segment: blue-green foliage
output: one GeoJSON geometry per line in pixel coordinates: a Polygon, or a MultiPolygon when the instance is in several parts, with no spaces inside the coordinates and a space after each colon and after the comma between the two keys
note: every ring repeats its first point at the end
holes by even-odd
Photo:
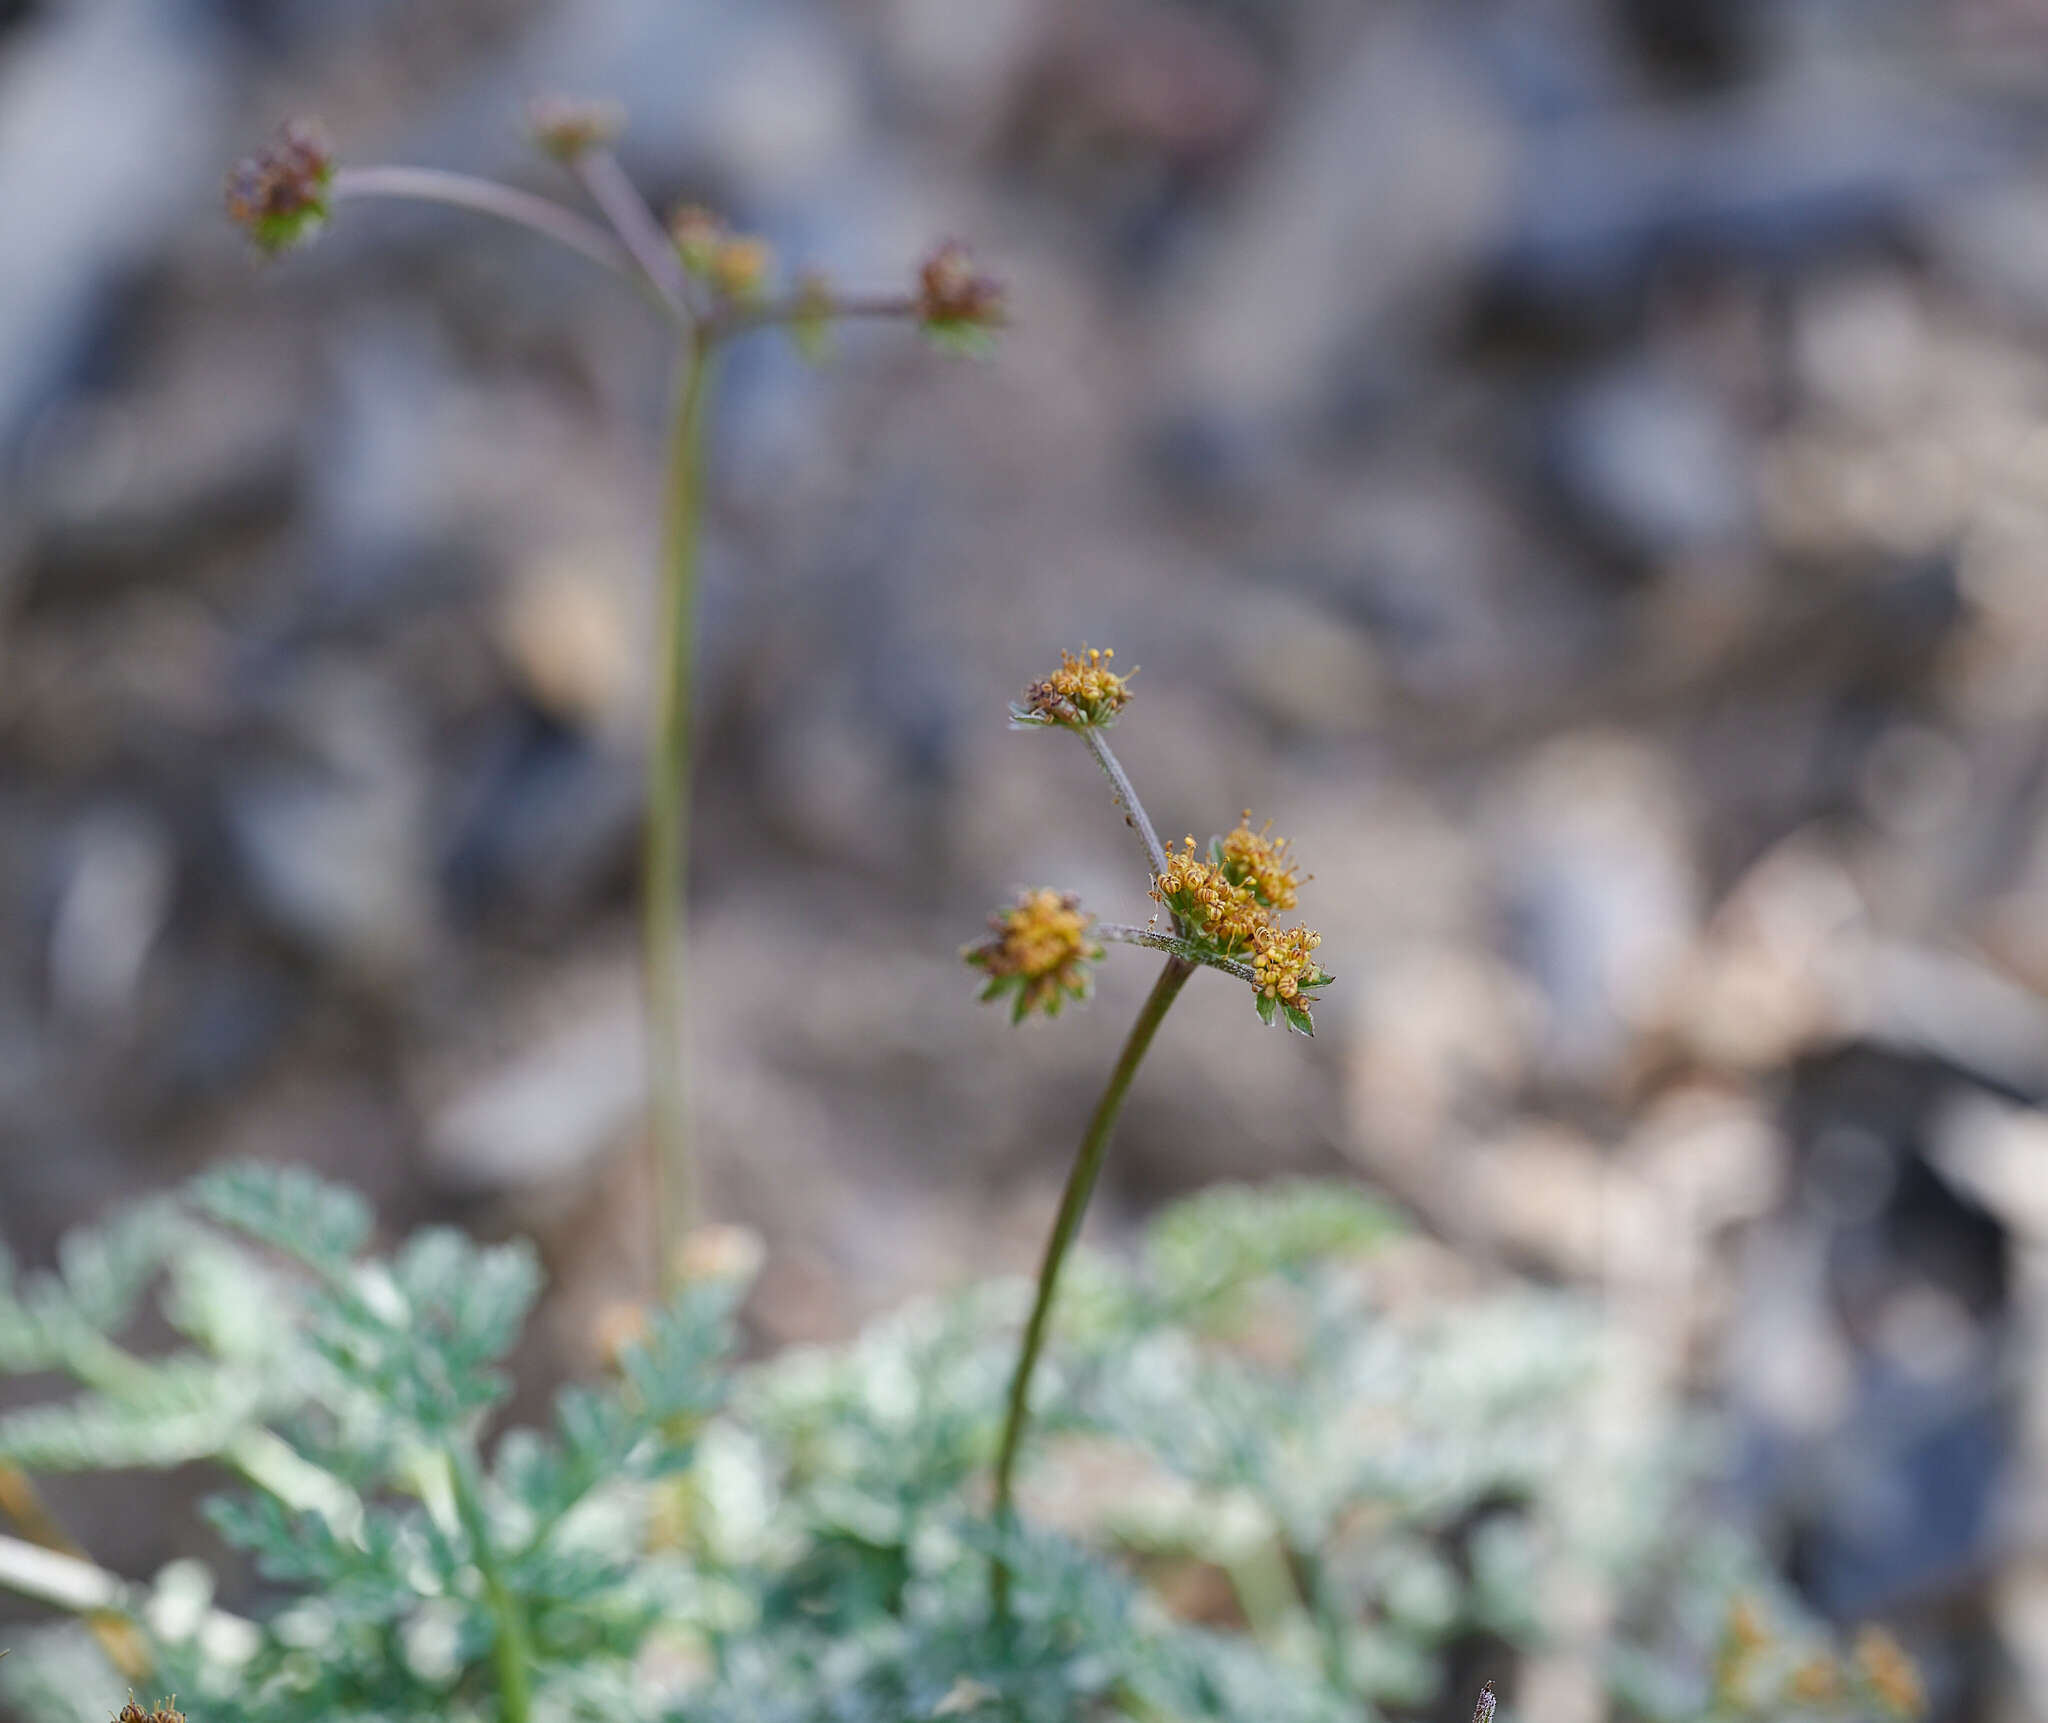
{"type": "MultiPolygon", "coordinates": [[[[1469,1688],[1563,1631],[1551,1595],[1609,1595],[1614,1618],[1576,1648],[1613,1669],[1626,1716],[1702,1716],[1717,1615],[1735,1585],[1760,1583],[1753,1557],[1689,1559],[1654,1407],[1590,1310],[1559,1298],[1404,1293],[1419,1247],[1356,1191],[1290,1185],[1206,1194],[1160,1220],[1135,1270],[1085,1258],[1069,1274],[1040,1386],[1009,1619],[991,1619],[986,1481],[1025,1289],[1001,1284],[911,1306],[845,1348],[800,1350],[744,1370],[727,1359],[738,1287],[703,1283],[653,1314],[602,1385],[564,1390],[548,1429],[491,1433],[509,1388],[505,1368],[539,1286],[531,1253],[428,1230],[380,1258],[360,1199],[298,1173],[237,1167],[65,1248],[56,1275],[20,1277],[0,1262],[0,1369],[71,1374],[80,1394],[0,1418],[0,1458],[39,1470],[215,1461],[231,1481],[205,1512],[255,1576],[227,1615],[189,1563],[134,1593],[168,1688],[197,1723],[484,1719],[501,1715],[507,1649],[529,1673],[536,1723],[893,1723],[954,1717],[1041,1723],[1112,1717],[1318,1723],[1469,1709],[1469,1688]],[[178,1338],[170,1351],[140,1357],[121,1341],[152,1289],[178,1338]]],[[[81,1635],[42,1633],[0,1667],[14,1701],[38,1723],[105,1722],[81,1635]]]]}

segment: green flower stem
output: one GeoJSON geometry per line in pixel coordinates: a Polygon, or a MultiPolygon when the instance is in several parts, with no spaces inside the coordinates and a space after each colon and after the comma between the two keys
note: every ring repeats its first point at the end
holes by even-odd
{"type": "MultiPolygon", "coordinates": [[[[338,168],[327,191],[332,200],[379,198],[426,202],[483,214],[523,227],[563,245],[631,282],[641,279],[629,252],[599,227],[552,200],[492,181],[437,169],[401,166],[338,168]]],[[[672,313],[680,309],[663,298],[664,308],[672,313]]]]}
{"type": "MultiPolygon", "coordinates": [[[[1030,1384],[1043,1346],[1062,1268],[1081,1226],[1127,1093],[1164,1017],[1195,967],[1176,955],[1169,958],[1132,1027],[1079,1145],[1038,1273],[1036,1293],[1010,1386],[1007,1413],[995,1472],[994,1515],[999,1537],[1006,1539],[1014,1529],[1014,1470],[1028,1417],[1030,1384]]],[[[992,1561],[992,1597],[997,1617],[1007,1617],[1011,1574],[1005,1552],[1000,1544],[992,1561]]]]}
{"type": "Polygon", "coordinates": [[[1091,934],[1098,939],[1148,948],[1176,956],[1190,963],[1209,967],[1256,986],[1258,976],[1250,966],[1207,950],[1195,942],[1151,928],[1118,924],[1096,923],[1090,927],[1091,934]]]}
{"type": "Polygon", "coordinates": [[[1156,832],[1126,773],[1111,749],[1099,725],[1070,725],[1090,750],[1102,770],[1109,779],[1116,799],[1143,843],[1152,875],[1158,877],[1167,871],[1167,858],[1156,832]]]}
{"type": "Polygon", "coordinates": [[[506,1584],[486,1516],[474,1457],[464,1446],[449,1453],[449,1473],[457,1512],[463,1526],[496,1629],[493,1653],[500,1698],[500,1723],[527,1723],[531,1707],[530,1649],[523,1611],[506,1584]]]}
{"type": "Polygon", "coordinates": [[[654,735],[648,757],[642,893],[648,1024],[649,1147],[657,1253],[656,1282],[663,1291],[673,1286],[679,1265],[679,1248],[695,1213],[694,1168],[690,1152],[684,1046],[684,903],[687,880],[697,568],[703,494],[705,422],[716,343],[700,330],[688,344],[679,381],[668,463],[654,735]]]}

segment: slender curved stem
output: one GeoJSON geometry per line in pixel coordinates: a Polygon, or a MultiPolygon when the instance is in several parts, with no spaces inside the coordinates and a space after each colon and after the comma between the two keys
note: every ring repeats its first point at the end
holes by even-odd
{"type": "Polygon", "coordinates": [[[342,168],[335,173],[328,195],[335,200],[380,198],[431,203],[486,215],[523,227],[561,244],[633,283],[640,279],[631,254],[596,225],[554,201],[492,181],[437,169],[402,166],[342,168]]]}
{"type": "Polygon", "coordinates": [[[991,1566],[992,1600],[997,1617],[1007,1617],[1011,1576],[1004,1545],[1014,1528],[1014,1470],[1028,1416],[1030,1384],[1043,1346],[1062,1268],[1081,1226],[1127,1093],[1163,1018],[1194,969],[1180,957],[1170,957],[1139,1012],[1078,1147],[1039,1270],[1036,1293],[1009,1389],[1007,1412],[995,1472],[994,1512],[999,1541],[991,1566]]]}
{"type": "Polygon", "coordinates": [[[701,321],[701,311],[692,301],[691,282],[677,251],[658,220],[611,151],[597,147],[580,153],[570,165],[575,178],[599,209],[642,274],[664,300],[693,321],[701,321]]]}
{"type": "Polygon", "coordinates": [[[1098,764],[1109,779],[1116,799],[1143,843],[1152,875],[1156,877],[1166,873],[1167,858],[1156,832],[1131,782],[1098,726],[1078,725],[1073,727],[1094,756],[1098,764]]]}
{"type": "Polygon", "coordinates": [[[668,462],[654,734],[648,756],[642,894],[648,1023],[649,1149],[657,1250],[656,1285],[666,1291],[678,1273],[679,1247],[695,1213],[694,1173],[688,1137],[684,1023],[684,905],[687,877],[697,563],[703,482],[705,421],[715,343],[701,330],[690,341],[679,380],[668,462]]]}
{"type": "Polygon", "coordinates": [[[1256,986],[1258,977],[1250,966],[1205,950],[1190,940],[1150,928],[1097,922],[1091,926],[1090,932],[1098,939],[1148,948],[1176,956],[1190,963],[1209,967],[1256,986]]]}
{"type": "Polygon", "coordinates": [[[527,1723],[531,1707],[530,1649],[523,1611],[505,1581],[484,1508],[474,1458],[465,1450],[451,1451],[449,1471],[456,1506],[496,1629],[493,1656],[500,1696],[500,1723],[527,1723]]]}

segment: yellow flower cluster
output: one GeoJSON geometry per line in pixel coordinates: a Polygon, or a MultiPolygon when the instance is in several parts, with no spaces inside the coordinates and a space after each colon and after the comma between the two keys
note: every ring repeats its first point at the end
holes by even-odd
{"type": "Polygon", "coordinates": [[[1094,918],[1081,910],[1076,896],[1040,888],[1022,893],[1015,906],[991,916],[991,938],[963,953],[967,962],[990,976],[983,1000],[1014,992],[1013,1020],[1019,1020],[1035,1009],[1056,1017],[1065,998],[1086,999],[1092,985],[1087,965],[1102,958],[1102,948],[1088,936],[1094,918]]]}
{"type": "Polygon", "coordinates": [[[1062,651],[1060,668],[1028,687],[1022,707],[1013,709],[1021,721],[1084,727],[1108,724],[1129,700],[1128,683],[1133,672],[1121,676],[1109,669],[1114,650],[1085,648],[1080,656],[1062,651]]]}
{"type": "Polygon", "coordinates": [[[1254,933],[1252,964],[1259,992],[1266,998],[1292,1002],[1308,987],[1314,986],[1321,971],[1313,955],[1321,943],[1321,935],[1303,927],[1281,930],[1268,926],[1254,933]]]}
{"type": "Polygon", "coordinates": [[[1794,1658],[1795,1647],[1776,1636],[1755,1599],[1739,1595],[1730,1606],[1717,1652],[1713,1678],[1715,1701],[1721,1712],[1742,1719],[1775,1718],[1788,1706],[1842,1718],[1867,1716],[1870,1702],[1899,1723],[1914,1723],[1926,1712],[1926,1696],[1916,1666],[1894,1637],[1880,1627],[1865,1626],[1846,1660],[1823,1648],[1794,1658]]]}
{"type": "Polygon", "coordinates": [[[1252,813],[1245,809],[1240,825],[1222,839],[1222,867],[1233,883],[1249,886],[1264,906],[1277,912],[1295,909],[1302,877],[1286,855],[1289,839],[1270,837],[1271,821],[1255,833],[1248,824],[1252,813]]]}
{"type": "Polygon", "coordinates": [[[1291,1027],[1312,1034],[1313,993],[1331,980],[1314,958],[1322,937],[1306,927],[1282,928],[1274,923],[1274,911],[1295,907],[1299,875],[1285,856],[1287,840],[1252,831],[1246,823],[1225,838],[1213,841],[1207,858],[1198,852],[1192,835],[1184,839],[1184,849],[1169,853],[1166,868],[1153,882],[1152,897],[1175,917],[1185,935],[1222,958],[1248,957],[1258,1009],[1267,1022],[1283,1011],[1291,1027]]]}
{"type": "Polygon", "coordinates": [[[1895,1717],[1908,1720],[1920,1717],[1926,1711],[1926,1695],[1916,1666],[1892,1635],[1880,1627],[1864,1627],[1857,1640],[1853,1657],[1858,1672],[1876,1697],[1895,1717]]]}
{"type": "Polygon", "coordinates": [[[1154,879],[1151,895],[1179,919],[1187,932],[1227,957],[1250,947],[1256,933],[1270,925],[1270,914],[1249,885],[1234,883],[1223,868],[1197,854],[1194,836],[1188,835],[1182,852],[1170,852],[1166,871],[1154,879]]]}

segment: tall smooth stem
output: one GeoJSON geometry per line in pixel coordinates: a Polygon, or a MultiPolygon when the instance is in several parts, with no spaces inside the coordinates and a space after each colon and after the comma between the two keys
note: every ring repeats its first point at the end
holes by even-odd
{"type": "Polygon", "coordinates": [[[695,1214],[695,1174],[690,1148],[684,1041],[685,920],[692,750],[696,591],[704,473],[704,434],[715,342],[699,330],[689,340],[679,384],[668,459],[654,733],[648,757],[642,888],[648,1034],[648,1139],[657,1250],[656,1283],[665,1292],[679,1273],[679,1248],[695,1214]]]}
{"type": "MultiPolygon", "coordinates": [[[[996,1467],[994,1510],[999,1539],[1006,1541],[1014,1527],[1014,1470],[1029,1413],[1029,1389],[1044,1342],[1063,1264],[1080,1229],[1127,1093],[1163,1018],[1195,967],[1175,956],[1169,958],[1130,1031],[1077,1150],[1039,1270],[1034,1304],[1025,1330],[1009,1391],[1007,1414],[996,1467]]],[[[1011,1576],[1005,1552],[1000,1542],[992,1564],[992,1598],[998,1618],[1007,1616],[1011,1576]]]]}

